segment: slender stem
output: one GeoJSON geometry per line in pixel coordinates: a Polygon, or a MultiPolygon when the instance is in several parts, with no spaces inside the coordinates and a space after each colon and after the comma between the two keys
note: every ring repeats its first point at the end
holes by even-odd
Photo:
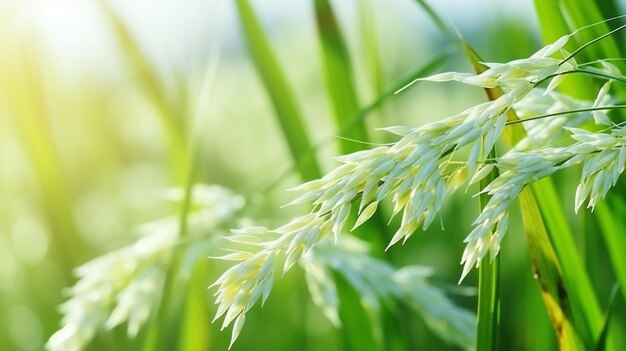
{"type": "Polygon", "coordinates": [[[587,47],[607,37],[624,28],[626,28],[626,24],[618,27],[611,31],[592,40],[581,46],[565,58],[559,63],[559,67],[560,66],[575,56],[587,47]]]}
{"type": "Polygon", "coordinates": [[[570,114],[587,112],[605,110],[609,110],[626,109],[625,103],[620,105],[606,106],[602,106],[586,108],[570,110],[541,115],[507,122],[506,125],[511,125],[534,120],[538,119],[570,114]]]}
{"type": "Polygon", "coordinates": [[[534,87],[538,86],[542,83],[548,80],[557,76],[571,74],[579,73],[594,76],[618,81],[626,83],[626,79],[622,77],[613,76],[600,72],[590,70],[578,69],[567,71],[559,73],[549,75],[541,79],[534,83],[534,87]]]}
{"type": "MultiPolygon", "coordinates": [[[[478,306],[477,319],[478,317],[477,340],[477,351],[492,351],[497,349],[499,317],[500,317],[499,282],[499,255],[493,261],[488,257],[483,258],[480,264],[479,269],[478,306]]],[[[480,183],[480,188],[483,189],[492,181],[498,177],[498,171],[495,167],[492,172],[484,179],[480,183]]],[[[481,210],[485,207],[489,200],[490,196],[486,193],[481,193],[479,199],[479,203],[481,210]]],[[[495,150],[492,150],[488,158],[496,158],[495,150]]]]}

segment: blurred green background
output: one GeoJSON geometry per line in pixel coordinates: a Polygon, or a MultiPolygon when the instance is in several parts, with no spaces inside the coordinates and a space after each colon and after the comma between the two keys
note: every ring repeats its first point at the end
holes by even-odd
{"type": "MultiPolygon", "coordinates": [[[[58,306],[66,297],[64,290],[75,282],[72,269],[90,259],[136,241],[138,225],[177,213],[180,209],[158,197],[164,188],[183,186],[189,181],[187,172],[195,142],[202,148],[193,170],[195,182],[222,185],[246,197],[252,208],[246,215],[268,225],[278,225],[306,210],[279,207],[291,198],[283,189],[296,185],[300,180],[269,95],[246,45],[235,2],[190,0],[82,1],[74,0],[0,1],[0,312],[0,350],[39,350],[60,325],[58,306]]],[[[458,47],[438,28],[417,1],[332,1],[333,9],[351,59],[351,70],[358,106],[365,107],[404,78],[435,62],[427,73],[449,70],[472,71],[458,47]]],[[[318,161],[327,172],[335,163],[332,158],[346,150],[366,148],[370,145],[338,139],[342,126],[334,122],[312,1],[250,1],[286,81],[301,113],[318,161]]],[[[347,329],[335,329],[309,301],[301,273],[295,269],[277,282],[265,308],[254,307],[233,350],[351,350],[347,329]]],[[[527,56],[542,45],[532,1],[431,2],[449,28],[455,27],[486,61],[499,62],[527,56]]],[[[555,350],[554,334],[531,270],[526,242],[518,226],[512,226],[501,251],[501,343],[508,350],[555,350]]],[[[419,264],[435,268],[433,284],[445,290],[457,304],[475,310],[475,290],[456,287],[464,238],[479,209],[475,201],[461,191],[446,205],[439,224],[386,253],[374,247],[374,254],[399,266],[419,264]]],[[[373,132],[373,128],[395,125],[417,126],[455,113],[484,100],[483,91],[452,84],[422,84],[387,99],[370,113],[364,114],[370,143],[385,143],[393,140],[384,132],[373,132]]],[[[219,323],[210,326],[215,310],[211,291],[205,290],[228,265],[199,259],[197,279],[181,287],[181,301],[194,301],[195,318],[167,324],[168,337],[198,339],[195,349],[225,350],[231,333],[219,331],[219,323]]],[[[594,233],[594,223],[583,214],[574,218],[572,202],[575,177],[560,173],[558,182],[571,223],[577,226],[576,239],[583,256],[592,255],[587,267],[599,299],[604,307],[614,280],[602,241],[594,233]]],[[[403,350],[455,350],[432,334],[418,316],[399,308],[383,316],[386,342],[372,349],[403,350]]],[[[145,349],[146,331],[128,340],[123,326],[99,334],[87,350],[145,349]]],[[[619,298],[614,308],[612,324],[624,331],[624,302],[619,298]]],[[[345,285],[344,303],[359,297],[345,285]]],[[[473,272],[461,287],[476,287],[476,276],[473,272]]],[[[374,331],[361,330],[365,338],[374,331]]]]}

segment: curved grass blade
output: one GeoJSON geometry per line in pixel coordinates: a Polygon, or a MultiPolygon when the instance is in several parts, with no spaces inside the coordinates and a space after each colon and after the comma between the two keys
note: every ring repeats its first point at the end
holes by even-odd
{"type": "MultiPolygon", "coordinates": [[[[19,42],[12,48],[13,54],[5,59],[0,72],[0,86],[16,129],[19,134],[19,140],[34,170],[34,176],[41,190],[41,202],[43,213],[54,237],[50,239],[52,253],[64,269],[63,276],[85,258],[85,242],[74,222],[72,186],[65,173],[60,153],[50,127],[47,91],[41,75],[39,63],[36,58],[36,52],[19,42]]],[[[70,280],[69,274],[63,277],[70,280]]]]}
{"type": "Polygon", "coordinates": [[[300,109],[295,100],[294,95],[285,78],[275,58],[268,41],[252,8],[247,0],[236,0],[238,13],[248,48],[261,79],[272,102],[277,118],[289,147],[292,156],[304,181],[321,177],[321,172],[314,155],[308,151],[312,148],[306,130],[300,109]]]}
{"type": "Polygon", "coordinates": [[[532,187],[547,226],[549,235],[562,268],[563,279],[567,288],[575,324],[578,332],[589,347],[600,331],[602,318],[598,301],[581,258],[577,250],[571,231],[562,211],[562,206],[553,184],[549,178],[535,183],[532,187]]]}
{"type": "MultiPolygon", "coordinates": [[[[578,28],[605,20],[594,2],[568,0],[559,5],[557,1],[534,1],[540,23],[543,36],[548,40],[559,37],[568,33],[572,30],[565,22],[563,13],[567,14],[572,26],[578,28]]],[[[562,261],[563,266],[568,268],[563,272],[573,277],[572,293],[578,295],[575,301],[591,298],[594,294],[587,275],[583,276],[576,272],[584,266],[571,239],[561,242],[564,236],[559,234],[559,238],[552,238],[560,257],[573,257],[569,265],[562,261]]],[[[622,260],[621,255],[615,252],[616,248],[625,246],[615,238],[615,233],[612,228],[620,217],[615,217],[611,207],[601,205],[597,212],[602,233],[607,244],[613,267],[621,282],[626,281],[626,274],[622,260]],[[608,243],[617,241],[614,247],[608,243]]],[[[587,323],[588,337],[592,338],[587,344],[589,348],[593,347],[595,339],[602,328],[601,313],[597,299],[592,299],[584,308],[588,313],[578,313],[578,324],[587,323]]],[[[622,52],[616,44],[616,37],[612,35],[585,48],[581,54],[590,60],[608,57],[623,57],[622,52]]],[[[588,78],[577,77],[562,88],[573,96],[592,98],[597,92],[597,84],[588,78]]],[[[612,21],[608,23],[600,23],[580,31],[577,35],[580,43],[589,42],[609,32],[609,26],[618,21],[612,21]]],[[[566,220],[561,215],[547,220],[553,220],[556,227],[568,230],[566,220]]],[[[608,338],[608,349],[616,349],[615,342],[616,336],[611,334],[608,338]]],[[[618,96],[623,97],[624,89],[616,91],[618,96]]],[[[538,195],[543,194],[542,189],[537,192],[539,201],[543,201],[538,195]]],[[[559,207],[558,201],[548,201],[559,207]]],[[[557,195],[552,186],[551,192],[553,196],[557,195]]],[[[615,196],[609,193],[609,198],[615,196]]],[[[623,68],[623,61],[619,66],[623,68]]],[[[613,16],[621,13],[612,13],[613,16]]]]}
{"type": "Polygon", "coordinates": [[[167,137],[174,178],[177,184],[183,184],[187,166],[186,162],[188,150],[187,137],[182,119],[177,115],[175,106],[173,106],[156,69],[136,40],[131,31],[120,17],[106,1],[99,1],[107,20],[113,31],[128,69],[136,75],[142,91],[150,101],[156,110],[167,137]]]}
{"type": "MultiPolygon", "coordinates": [[[[330,99],[337,127],[341,128],[351,116],[359,110],[359,102],[353,80],[352,66],[347,47],[339,25],[336,20],[334,12],[328,0],[314,0],[315,15],[321,47],[327,91],[330,99]]],[[[340,136],[357,140],[368,141],[365,125],[361,122],[346,130],[342,130],[340,136]]],[[[341,152],[345,154],[360,150],[362,148],[357,144],[341,139],[340,144],[341,152]]]]}
{"type": "MultiPolygon", "coordinates": [[[[479,268],[478,304],[477,319],[477,339],[476,350],[498,350],[498,331],[500,315],[499,276],[499,256],[497,256],[493,261],[488,257],[484,257],[481,262],[479,268]]],[[[480,188],[479,205],[482,212],[489,199],[491,196],[481,191],[498,176],[498,169],[494,167],[490,174],[480,182],[480,188]]],[[[495,149],[488,156],[492,159],[496,157],[495,149]]]]}
{"type": "Polygon", "coordinates": [[[535,277],[540,286],[543,299],[556,333],[559,350],[586,350],[576,331],[572,321],[572,314],[567,292],[558,260],[548,237],[542,214],[537,205],[537,201],[531,189],[527,188],[520,195],[519,199],[522,215],[523,225],[529,248],[529,252],[535,277]]]}
{"type": "Polygon", "coordinates": [[[373,7],[372,1],[368,0],[359,2],[359,21],[361,32],[361,42],[364,48],[364,55],[366,59],[366,63],[372,87],[373,96],[379,96],[384,92],[385,84],[385,73],[381,62],[379,41],[373,7]]]}
{"type": "MultiPolygon", "coordinates": [[[[593,23],[599,23],[582,31],[578,34],[583,42],[588,42],[600,37],[610,31],[609,24],[600,22],[606,20],[595,1],[573,0],[562,0],[561,5],[571,21],[574,28],[580,28],[593,23]]],[[[583,56],[592,57],[623,57],[623,47],[617,44],[613,36],[606,38],[592,47],[587,48],[587,53],[583,56]]],[[[623,62],[618,65],[622,68],[624,67],[623,62]]],[[[615,15],[621,14],[617,12],[615,15]]]]}
{"type": "MultiPolygon", "coordinates": [[[[623,252],[626,252],[626,243],[623,230],[626,226],[626,203],[620,195],[609,193],[606,200],[598,204],[595,211],[600,229],[606,244],[609,256],[618,279],[621,286],[626,286],[626,257],[623,252]]],[[[625,289],[621,289],[624,300],[626,301],[626,293],[625,289]]]]}

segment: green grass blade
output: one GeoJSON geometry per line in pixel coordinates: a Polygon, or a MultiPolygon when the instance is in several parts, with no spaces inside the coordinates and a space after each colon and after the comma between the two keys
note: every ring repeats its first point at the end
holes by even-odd
{"type": "MultiPolygon", "coordinates": [[[[622,287],[626,286],[626,255],[623,254],[626,252],[626,240],[624,240],[624,229],[626,226],[626,203],[619,194],[614,194],[610,192],[604,202],[599,203],[595,210],[595,214],[598,220],[598,224],[601,230],[609,255],[611,261],[619,282],[622,287]]],[[[626,289],[621,289],[623,296],[625,302],[626,300],[626,289]]]]}
{"type": "Polygon", "coordinates": [[[340,301],[339,316],[343,324],[340,330],[344,345],[343,349],[348,350],[382,351],[383,349],[379,342],[375,337],[372,331],[375,330],[372,316],[363,307],[361,301],[361,297],[345,279],[344,277],[337,273],[333,273],[334,280],[337,285],[337,289],[340,301]]]}
{"type": "Polygon", "coordinates": [[[210,320],[207,317],[210,313],[207,307],[207,300],[205,290],[207,274],[206,270],[206,261],[201,264],[197,264],[192,274],[184,305],[183,319],[179,325],[181,335],[178,350],[206,350],[210,349],[210,339],[212,331],[210,320]]]}
{"type": "MultiPolygon", "coordinates": [[[[610,18],[621,14],[619,6],[618,1],[614,0],[595,0],[596,5],[601,13],[603,18],[610,18]]],[[[614,34],[616,44],[617,43],[623,43],[625,39],[624,32],[620,31],[620,32],[614,34]]],[[[609,29],[613,29],[620,25],[620,21],[613,21],[608,23],[609,29]]],[[[618,49],[619,49],[621,53],[621,57],[623,57],[625,53],[623,46],[618,45],[618,49]]]]}
{"type": "Polygon", "coordinates": [[[277,119],[281,127],[293,158],[297,162],[297,166],[303,179],[308,180],[321,177],[321,172],[313,154],[309,153],[311,147],[300,109],[295,101],[294,94],[288,85],[283,73],[278,64],[271,49],[268,41],[252,8],[247,0],[237,0],[236,4],[241,24],[250,53],[259,74],[273,105],[277,119]]]}
{"type": "MultiPolygon", "coordinates": [[[[551,0],[534,0],[535,11],[540,25],[542,39],[544,43],[551,43],[559,39],[559,38],[572,32],[572,28],[570,28],[563,14],[559,1],[551,0]]],[[[576,88],[578,86],[593,86],[592,80],[588,77],[578,75],[574,75],[568,78],[568,83],[560,87],[560,90],[579,98],[588,98],[589,96],[585,89],[581,90],[576,88]]],[[[583,43],[578,36],[573,36],[565,46],[568,51],[572,52],[578,48],[583,43]]]]}
{"type": "MultiPolygon", "coordinates": [[[[573,25],[576,29],[590,24],[597,23],[606,19],[594,1],[580,0],[562,0],[561,3],[564,10],[567,14],[573,25]]],[[[622,52],[616,42],[614,37],[610,36],[586,49],[585,57],[622,57],[622,52]]],[[[599,37],[604,34],[610,31],[608,23],[600,23],[582,31],[578,34],[583,42],[587,42],[599,37]]],[[[624,67],[620,62],[617,66],[624,67]]],[[[616,13],[613,15],[618,15],[622,13],[616,13]]]]}
{"type": "Polygon", "coordinates": [[[553,248],[549,239],[543,216],[537,205],[537,201],[531,189],[527,188],[520,195],[519,200],[522,213],[524,232],[527,238],[534,274],[540,286],[545,305],[555,328],[559,350],[586,350],[576,331],[572,321],[572,314],[567,292],[563,279],[560,266],[553,248]]]}
{"type": "MultiPolygon", "coordinates": [[[[553,185],[546,182],[541,182],[534,186],[550,229],[551,239],[554,243],[570,292],[578,330],[586,329],[586,344],[591,348],[602,329],[602,319],[599,305],[587,274],[579,274],[585,270],[584,264],[577,249],[567,222],[562,213],[562,206],[556,197],[556,192],[553,185]]],[[[558,5],[556,1],[534,1],[544,38],[549,41],[569,33],[573,30],[603,20],[603,16],[593,1],[581,1],[567,0],[558,5]],[[563,12],[568,16],[572,29],[565,22],[563,12]]],[[[611,57],[622,57],[614,36],[610,36],[584,49],[581,53],[583,58],[590,60],[611,57]]],[[[588,77],[573,77],[562,89],[574,96],[594,99],[599,85],[588,77]]],[[[609,26],[615,26],[615,23],[601,23],[581,31],[576,35],[578,46],[601,36],[609,31],[609,26]]],[[[605,207],[597,213],[608,221],[600,220],[602,231],[609,250],[614,250],[608,243],[615,236],[610,228],[615,219],[611,218],[610,209],[605,207]]],[[[617,253],[610,254],[616,272],[625,270],[620,265],[620,258],[612,259],[617,253]]],[[[608,349],[615,349],[615,336],[611,335],[608,339],[608,349]]],[[[623,68],[623,62],[618,64],[623,68]]],[[[615,13],[610,16],[619,15],[615,13]]],[[[622,272],[622,277],[626,277],[622,272]]]]}
{"type": "Polygon", "coordinates": [[[552,242],[561,267],[564,281],[566,285],[577,330],[587,345],[594,340],[600,331],[602,318],[599,304],[583,262],[575,244],[572,233],[563,212],[562,205],[551,179],[545,179],[533,184],[532,188],[544,218],[552,242]]]}
{"type": "MultiPolygon", "coordinates": [[[[337,127],[340,128],[345,125],[347,120],[359,110],[358,96],[354,85],[353,78],[352,66],[347,47],[331,6],[328,0],[314,0],[315,17],[320,40],[326,85],[333,111],[337,127]]],[[[367,132],[364,123],[358,123],[348,130],[343,130],[340,136],[356,140],[367,141],[367,132]]],[[[361,145],[344,140],[340,140],[341,152],[345,154],[362,149],[361,145]]]]}
{"type": "Polygon", "coordinates": [[[156,69],[142,49],[130,30],[125,23],[113,9],[105,1],[99,1],[108,22],[113,31],[128,70],[135,74],[142,91],[156,110],[167,137],[173,174],[176,184],[183,184],[187,165],[187,143],[185,127],[182,119],[177,116],[176,109],[170,102],[170,98],[167,93],[156,69]]]}
{"type": "Polygon", "coordinates": [[[4,60],[0,73],[0,87],[5,95],[6,101],[24,150],[33,168],[35,178],[41,192],[40,204],[51,231],[50,241],[52,254],[63,267],[64,278],[69,279],[71,270],[80,262],[85,261],[85,243],[74,222],[74,208],[73,190],[64,168],[59,150],[50,126],[49,113],[51,106],[47,105],[47,91],[40,70],[35,51],[20,43],[11,49],[15,52],[4,60]]]}
{"type": "MultiPolygon", "coordinates": [[[[541,35],[544,43],[550,43],[555,41],[562,36],[571,33],[571,31],[564,17],[558,0],[533,0],[537,18],[541,28],[541,35]]],[[[566,46],[569,51],[573,51],[578,45],[577,38],[573,37],[566,46]]]]}
{"type": "MultiPolygon", "coordinates": [[[[569,51],[580,45],[599,37],[609,31],[609,24],[605,23],[597,23],[606,19],[594,1],[580,0],[535,0],[534,4],[541,28],[542,36],[545,43],[552,42],[562,36],[570,33],[577,29],[594,23],[598,24],[580,31],[566,47],[569,51]]],[[[621,57],[620,49],[613,38],[606,38],[606,39],[586,49],[580,56],[584,58],[595,57],[621,57]]],[[[620,13],[614,13],[614,17],[620,13]]]]}
{"type": "Polygon", "coordinates": [[[361,34],[361,42],[364,48],[364,54],[374,96],[379,96],[384,92],[385,84],[385,75],[382,63],[380,59],[380,52],[379,41],[376,24],[373,7],[371,0],[365,0],[358,3],[361,34]]]}

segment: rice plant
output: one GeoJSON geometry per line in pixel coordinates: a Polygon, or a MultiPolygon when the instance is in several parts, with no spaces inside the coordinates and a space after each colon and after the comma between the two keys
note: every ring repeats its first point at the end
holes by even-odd
{"type": "Polygon", "coordinates": [[[624,350],[626,284],[624,174],[626,162],[624,6],[616,1],[528,1],[528,18],[475,5],[476,11],[423,0],[408,2],[302,0],[283,7],[264,1],[141,3],[101,0],[85,4],[62,3],[63,13],[25,2],[0,9],[7,19],[0,34],[0,156],[0,187],[8,200],[0,202],[0,338],[0,349],[31,350],[348,350],[624,350]],[[89,41],[70,27],[74,21],[88,34],[89,41]],[[84,39],[80,51],[70,48],[84,39]]]}
{"type": "MultiPolygon", "coordinates": [[[[508,229],[509,209],[524,188],[560,170],[582,164],[583,168],[575,199],[576,212],[585,202],[591,210],[618,181],[624,170],[626,159],[624,123],[612,122],[605,111],[621,109],[621,105],[610,103],[609,89],[613,81],[623,79],[620,69],[606,61],[584,63],[586,69],[580,69],[575,57],[579,52],[610,34],[596,38],[570,53],[563,49],[575,31],[544,47],[527,58],[504,63],[486,63],[487,69],[479,73],[442,73],[417,80],[440,82],[453,80],[487,89],[498,89],[503,93],[488,102],[474,106],[460,113],[421,127],[390,127],[384,129],[402,137],[391,145],[353,153],[337,158],[341,165],[321,178],[303,184],[295,188],[301,195],[289,204],[311,203],[311,212],[275,229],[252,227],[237,231],[244,243],[252,237],[259,250],[255,252],[239,251],[221,258],[242,261],[223,274],[214,284],[218,286],[217,299],[219,306],[216,319],[225,314],[224,327],[234,321],[233,342],[241,331],[246,314],[259,299],[266,301],[274,282],[274,267],[281,263],[283,275],[301,258],[306,257],[317,244],[332,235],[337,243],[355,202],[358,216],[351,232],[373,216],[382,200],[389,197],[393,206],[392,217],[401,213],[401,225],[388,244],[387,249],[400,241],[404,242],[419,228],[427,229],[435,218],[449,192],[478,182],[497,169],[496,175],[477,194],[486,193],[488,198],[465,240],[466,247],[460,262],[464,266],[459,283],[463,280],[473,267],[479,267],[486,254],[492,262],[500,252],[500,243],[508,229]],[[599,90],[595,99],[586,104],[591,107],[550,113],[548,109],[526,119],[541,125],[530,125],[542,131],[533,136],[533,146],[524,138],[501,156],[494,156],[494,146],[507,125],[525,123],[525,119],[511,120],[506,112],[521,110],[520,114],[528,114],[524,106],[536,106],[533,100],[538,96],[556,101],[562,96],[550,94],[574,72],[601,77],[607,81],[599,90]],[[606,130],[594,132],[569,126],[557,125],[549,117],[587,113],[587,118],[576,119],[579,124],[590,121],[606,130]],[[464,147],[471,149],[466,159],[458,160],[453,156],[464,147]],[[561,134],[565,134],[565,146],[555,147],[550,143],[561,134]],[[562,58],[551,57],[560,52],[562,58]],[[540,94],[530,94],[538,89],[540,94]]],[[[569,342],[561,347],[580,347],[569,342]]]]}

